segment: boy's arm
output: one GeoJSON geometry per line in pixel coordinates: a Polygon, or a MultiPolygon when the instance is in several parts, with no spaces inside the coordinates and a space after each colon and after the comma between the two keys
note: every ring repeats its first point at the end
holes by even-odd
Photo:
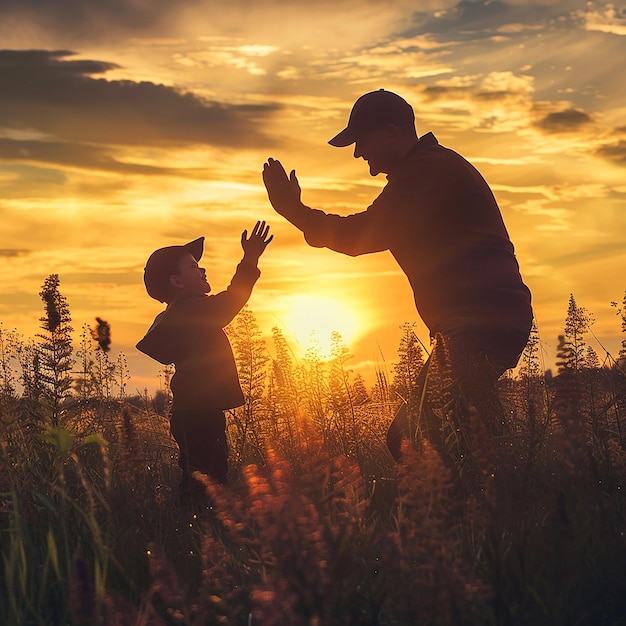
{"type": "Polygon", "coordinates": [[[227,326],[237,314],[249,299],[253,288],[260,275],[258,267],[258,259],[272,240],[274,235],[269,236],[269,226],[264,222],[257,222],[249,237],[245,229],[241,236],[241,244],[244,252],[244,256],[239,264],[228,288],[224,291],[209,298],[212,314],[221,327],[227,326]]]}

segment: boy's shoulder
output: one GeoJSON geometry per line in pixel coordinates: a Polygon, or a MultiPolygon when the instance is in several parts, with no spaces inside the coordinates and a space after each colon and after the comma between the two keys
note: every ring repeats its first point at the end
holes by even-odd
{"type": "Polygon", "coordinates": [[[175,300],[168,305],[165,311],[162,312],[161,325],[168,327],[178,327],[194,321],[202,322],[202,326],[211,325],[219,314],[223,304],[222,300],[217,293],[199,296],[187,297],[175,300]]]}
{"type": "Polygon", "coordinates": [[[172,324],[170,323],[171,319],[168,315],[169,308],[157,315],[143,338],[136,344],[136,348],[140,351],[163,364],[168,364],[173,362],[173,358],[171,352],[172,324]]]}
{"type": "Polygon", "coordinates": [[[171,302],[163,313],[171,320],[180,316],[191,314],[196,311],[206,310],[212,306],[213,295],[206,295],[188,297],[184,297],[171,302]]]}

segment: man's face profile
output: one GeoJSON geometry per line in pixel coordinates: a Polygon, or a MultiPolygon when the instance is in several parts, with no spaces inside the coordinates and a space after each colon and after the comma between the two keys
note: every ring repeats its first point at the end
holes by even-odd
{"type": "Polygon", "coordinates": [[[355,143],[354,152],[354,158],[362,158],[368,163],[371,176],[376,176],[381,173],[389,173],[396,161],[394,147],[392,140],[393,132],[393,127],[389,125],[383,128],[372,130],[364,131],[360,134],[355,143]]]}

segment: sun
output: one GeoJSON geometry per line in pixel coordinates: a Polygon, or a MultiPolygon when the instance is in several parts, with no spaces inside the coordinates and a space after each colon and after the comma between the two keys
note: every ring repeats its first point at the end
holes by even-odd
{"type": "Polygon", "coordinates": [[[285,334],[293,338],[303,351],[317,343],[324,355],[328,356],[330,352],[332,331],[338,332],[347,346],[364,331],[357,311],[344,301],[333,297],[310,294],[293,294],[286,300],[286,311],[284,315],[285,334]]]}

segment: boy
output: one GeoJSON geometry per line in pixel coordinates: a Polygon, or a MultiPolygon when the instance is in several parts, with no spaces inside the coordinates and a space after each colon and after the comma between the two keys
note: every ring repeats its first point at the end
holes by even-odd
{"type": "Polygon", "coordinates": [[[205,270],[197,265],[202,256],[204,236],[184,245],[161,248],[152,253],[145,266],[144,281],[148,293],[152,298],[167,304],[167,308],[157,316],[145,336],[135,347],[160,363],[175,365],[175,372],[170,383],[173,399],[170,415],[171,432],[179,447],[179,464],[183,472],[181,494],[184,499],[195,491],[192,472],[198,471],[209,475],[222,484],[226,483],[228,451],[225,430],[225,410],[242,405],[244,400],[231,347],[223,328],[229,324],[246,303],[259,276],[258,259],[273,238],[269,233],[269,224],[257,222],[250,236],[245,229],[240,237],[244,255],[228,288],[223,292],[209,296],[210,289],[205,270]]]}

